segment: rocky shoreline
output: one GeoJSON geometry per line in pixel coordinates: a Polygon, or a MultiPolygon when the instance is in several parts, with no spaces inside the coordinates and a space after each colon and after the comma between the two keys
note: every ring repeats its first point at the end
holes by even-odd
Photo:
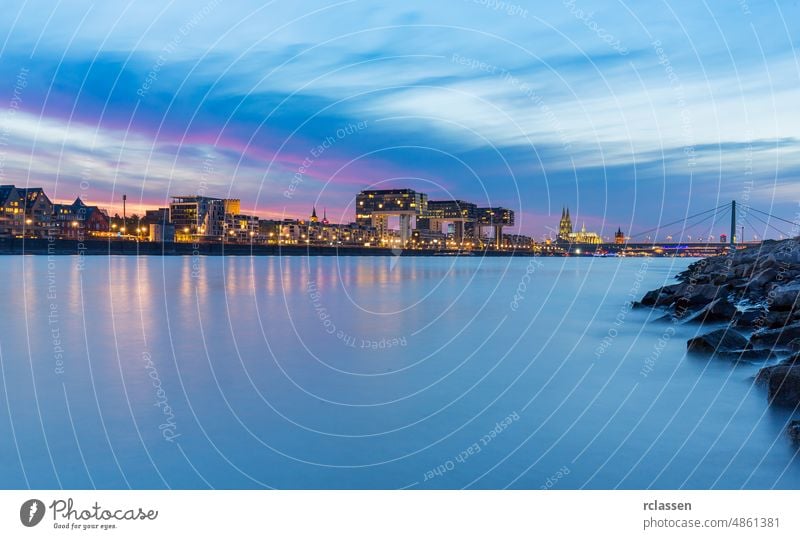
{"type": "MultiPolygon", "coordinates": [[[[665,313],[662,319],[677,323],[714,325],[718,328],[687,340],[687,349],[690,353],[737,362],[764,362],[757,374],[754,380],[765,387],[769,404],[798,410],[800,406],[800,262],[800,238],[780,241],[769,241],[728,254],[699,260],[677,276],[678,282],[646,293],[634,307],[662,309],[665,313]]],[[[800,442],[800,421],[794,420],[788,425],[787,434],[796,442],[800,442]]]]}

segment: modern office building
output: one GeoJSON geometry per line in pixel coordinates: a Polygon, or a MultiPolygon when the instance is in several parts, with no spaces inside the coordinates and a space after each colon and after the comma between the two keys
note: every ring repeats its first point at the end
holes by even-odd
{"type": "Polygon", "coordinates": [[[475,204],[459,200],[439,200],[428,202],[426,213],[417,220],[417,229],[442,233],[443,224],[453,224],[453,238],[456,243],[461,245],[467,237],[473,235],[478,217],[478,208],[475,204]]]}
{"type": "Polygon", "coordinates": [[[391,190],[368,190],[360,192],[356,199],[356,221],[359,225],[375,228],[382,243],[388,240],[391,235],[389,229],[389,218],[394,217],[399,217],[399,241],[404,245],[411,239],[412,227],[412,218],[416,219],[427,214],[428,196],[410,189],[393,189],[391,190]]]}
{"type": "Polygon", "coordinates": [[[169,213],[170,221],[176,228],[176,241],[190,241],[198,239],[204,239],[221,238],[224,232],[226,201],[222,199],[200,196],[175,196],[172,200],[169,213]]]}
{"type": "Polygon", "coordinates": [[[515,211],[501,207],[486,207],[477,209],[477,221],[476,225],[479,237],[482,237],[482,230],[487,227],[492,228],[494,232],[494,243],[496,248],[502,247],[503,229],[505,227],[515,225],[515,211]]]}

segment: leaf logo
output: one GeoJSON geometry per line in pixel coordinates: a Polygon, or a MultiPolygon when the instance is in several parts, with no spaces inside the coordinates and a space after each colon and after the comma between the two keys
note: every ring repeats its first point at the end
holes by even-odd
{"type": "Polygon", "coordinates": [[[20,519],[23,525],[27,527],[33,527],[39,524],[45,515],[45,506],[43,502],[37,499],[32,499],[23,503],[20,509],[20,519]]]}

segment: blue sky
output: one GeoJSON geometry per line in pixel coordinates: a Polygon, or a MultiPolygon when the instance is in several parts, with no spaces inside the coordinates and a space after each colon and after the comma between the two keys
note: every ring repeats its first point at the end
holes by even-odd
{"type": "Polygon", "coordinates": [[[432,198],[451,197],[516,209],[521,231],[540,237],[556,224],[564,204],[578,221],[609,236],[619,227],[637,232],[735,199],[792,220],[800,203],[800,61],[796,49],[800,28],[799,2],[671,1],[641,3],[576,1],[533,2],[466,0],[443,2],[236,2],[212,1],[50,2],[5,2],[0,19],[0,183],[43,186],[58,200],[79,196],[113,210],[125,192],[134,209],[164,204],[170,196],[201,191],[208,195],[240,197],[244,209],[265,216],[305,216],[314,203],[336,221],[352,221],[354,193],[367,187],[405,185],[428,191],[432,198]]]}

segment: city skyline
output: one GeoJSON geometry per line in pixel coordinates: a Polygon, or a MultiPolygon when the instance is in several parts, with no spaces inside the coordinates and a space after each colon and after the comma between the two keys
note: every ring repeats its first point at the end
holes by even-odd
{"type": "Polygon", "coordinates": [[[331,221],[349,222],[354,192],[369,188],[408,187],[428,192],[433,199],[464,198],[486,206],[506,206],[517,212],[517,231],[540,238],[557,223],[560,208],[567,204],[588,227],[610,238],[617,229],[644,229],[735,199],[792,218],[800,192],[800,143],[798,113],[792,94],[798,83],[798,62],[791,39],[798,16],[798,6],[776,6],[766,2],[706,7],[687,2],[640,11],[614,12],[586,1],[502,11],[477,2],[462,2],[457,10],[416,3],[370,10],[356,3],[335,8],[323,3],[297,20],[286,5],[224,7],[213,0],[204,4],[178,2],[164,9],[156,21],[126,13],[124,28],[117,23],[122,8],[78,2],[54,11],[10,7],[0,18],[6,28],[1,75],[11,83],[0,116],[0,183],[43,187],[59,201],[80,197],[116,212],[123,192],[132,208],[163,207],[174,194],[196,193],[242,199],[244,211],[273,218],[305,216],[312,206],[327,207],[331,221]],[[483,22],[479,33],[467,23],[478,18],[483,22]],[[315,32],[315,45],[308,43],[307,32],[315,32]],[[663,24],[672,17],[683,26],[663,24]]]}

